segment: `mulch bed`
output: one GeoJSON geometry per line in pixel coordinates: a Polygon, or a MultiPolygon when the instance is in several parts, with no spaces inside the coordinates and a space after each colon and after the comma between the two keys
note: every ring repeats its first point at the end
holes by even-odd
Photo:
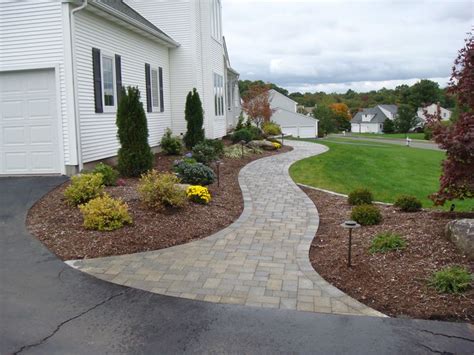
{"type": "Polygon", "coordinates": [[[348,232],[339,225],[349,218],[351,209],[345,198],[312,189],[302,188],[317,206],[320,216],[320,227],[310,249],[310,260],[316,271],[329,282],[361,302],[389,316],[459,321],[474,321],[474,288],[460,295],[440,294],[427,285],[427,280],[433,272],[450,265],[460,265],[474,271],[474,264],[458,251],[452,243],[444,238],[444,227],[451,220],[457,218],[474,218],[474,213],[453,213],[424,210],[416,213],[403,213],[391,206],[379,206],[383,215],[383,221],[380,225],[363,227],[354,231],[352,250],[352,268],[347,268],[348,232]],[[403,235],[409,244],[405,250],[386,253],[369,254],[370,241],[377,233],[387,231],[394,232],[403,235]]]}
{"type": "MultiPolygon", "coordinates": [[[[228,226],[238,218],[243,210],[243,200],[238,181],[238,174],[241,168],[252,161],[264,157],[290,151],[291,147],[283,147],[279,150],[237,159],[222,159],[220,169],[220,188],[216,182],[208,187],[212,196],[212,202],[206,206],[189,202],[183,209],[157,212],[146,207],[140,202],[137,191],[138,178],[125,179],[125,186],[106,187],[105,191],[115,198],[119,197],[128,203],[130,212],[133,219],[133,224],[111,232],[100,232],[86,229],[82,226],[83,222],[82,215],[79,209],[68,205],[62,195],[69,182],[63,184],[40,199],[29,211],[27,223],[30,232],[40,240],[59,257],[64,260],[91,258],[125,254],[162,249],[206,237],[228,226]]],[[[156,155],[156,170],[169,171],[176,156],[167,156],[160,153],[156,155]]]]}

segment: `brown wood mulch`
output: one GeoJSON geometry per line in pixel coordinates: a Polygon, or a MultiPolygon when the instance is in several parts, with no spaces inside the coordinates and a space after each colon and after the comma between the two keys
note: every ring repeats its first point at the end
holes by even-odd
{"type": "Polygon", "coordinates": [[[348,238],[348,231],[340,227],[341,223],[349,219],[351,209],[345,198],[312,189],[302,188],[317,206],[320,216],[320,225],[310,250],[310,259],[314,268],[323,278],[359,301],[381,312],[394,317],[403,317],[473,322],[474,318],[474,288],[462,294],[441,294],[427,285],[427,280],[433,272],[450,265],[461,265],[474,272],[474,264],[461,254],[451,242],[444,238],[444,227],[451,220],[457,218],[474,218],[474,213],[450,213],[425,210],[414,213],[404,213],[391,206],[379,206],[383,215],[383,221],[380,225],[363,227],[354,231],[352,250],[352,268],[347,268],[348,238]],[[408,246],[404,251],[369,254],[370,241],[378,233],[388,231],[398,233],[407,240],[408,246]]]}
{"type": "MultiPolygon", "coordinates": [[[[208,187],[212,197],[212,202],[206,206],[189,202],[183,209],[157,212],[146,207],[140,202],[137,191],[138,179],[125,179],[125,186],[106,187],[105,191],[115,198],[121,197],[127,203],[133,220],[133,224],[111,232],[103,232],[87,230],[82,226],[83,220],[79,209],[68,205],[63,197],[63,193],[69,182],[58,187],[39,200],[29,211],[27,225],[30,232],[40,240],[59,257],[64,260],[91,258],[140,252],[165,248],[206,237],[228,226],[238,218],[243,210],[243,200],[238,181],[238,174],[241,168],[252,161],[264,157],[290,151],[292,148],[286,146],[277,151],[272,151],[239,159],[222,158],[220,169],[220,188],[216,182],[208,187]]],[[[176,156],[167,156],[160,153],[156,155],[156,170],[169,171],[176,156]]]]}

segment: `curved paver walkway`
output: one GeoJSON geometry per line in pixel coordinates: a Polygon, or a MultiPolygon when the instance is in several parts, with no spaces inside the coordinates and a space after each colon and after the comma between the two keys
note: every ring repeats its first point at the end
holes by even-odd
{"type": "Polygon", "coordinates": [[[240,172],[239,179],[245,202],[244,211],[237,221],[223,230],[204,239],[162,250],[119,256],[73,261],[67,262],[72,266],[105,280],[162,294],[213,302],[330,313],[383,316],[382,314],[358,302],[323,280],[313,269],[309,260],[309,247],[318,227],[319,220],[316,208],[312,202],[291,179],[288,172],[289,166],[295,161],[324,152],[328,148],[318,144],[302,142],[290,142],[294,150],[287,153],[257,160],[244,167],[240,172]]]}

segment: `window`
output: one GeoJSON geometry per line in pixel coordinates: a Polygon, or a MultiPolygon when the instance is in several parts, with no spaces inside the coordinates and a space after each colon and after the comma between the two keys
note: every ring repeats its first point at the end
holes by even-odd
{"type": "Polygon", "coordinates": [[[104,108],[113,108],[115,105],[115,94],[114,65],[114,61],[113,57],[102,55],[102,74],[103,96],[103,100],[104,108]]]}
{"type": "Polygon", "coordinates": [[[212,37],[213,37],[220,42],[222,37],[221,11],[221,7],[220,0],[212,0],[211,3],[211,33],[212,37]]]}
{"type": "Polygon", "coordinates": [[[215,116],[223,116],[224,114],[224,81],[222,76],[218,74],[214,73],[214,95],[215,103],[214,101],[215,107],[215,116]]]}
{"type": "Polygon", "coordinates": [[[159,107],[159,98],[158,79],[158,70],[156,69],[152,69],[151,72],[151,81],[152,101],[152,105],[153,109],[159,107]]]}

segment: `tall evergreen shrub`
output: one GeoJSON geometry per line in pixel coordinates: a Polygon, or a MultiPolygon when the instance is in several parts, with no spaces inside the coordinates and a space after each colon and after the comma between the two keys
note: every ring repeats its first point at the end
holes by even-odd
{"type": "Polygon", "coordinates": [[[116,123],[118,128],[118,136],[121,146],[118,152],[118,169],[123,176],[128,176],[133,177],[138,176],[152,168],[153,160],[153,156],[148,141],[148,133],[147,120],[143,105],[140,100],[140,91],[135,87],[128,87],[127,90],[123,89],[120,101],[118,106],[116,123]]]}
{"type": "Polygon", "coordinates": [[[187,148],[190,149],[194,147],[198,143],[204,140],[203,118],[204,114],[200,97],[195,87],[193,90],[188,93],[186,101],[185,112],[185,118],[187,122],[187,131],[184,137],[184,141],[187,148]]]}

